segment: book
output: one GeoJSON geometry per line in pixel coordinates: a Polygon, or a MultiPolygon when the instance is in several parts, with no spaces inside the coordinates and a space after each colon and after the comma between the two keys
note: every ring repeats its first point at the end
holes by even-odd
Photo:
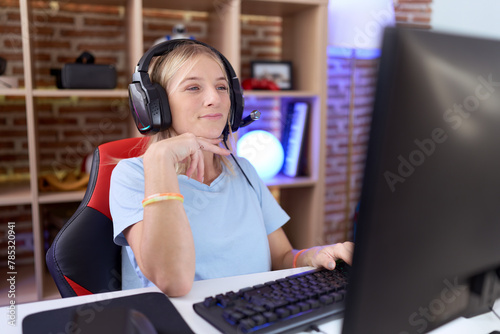
{"type": "Polygon", "coordinates": [[[300,167],[304,150],[305,135],[309,110],[309,106],[308,102],[296,101],[288,105],[285,117],[285,123],[283,131],[282,142],[285,155],[285,159],[282,170],[282,173],[290,177],[295,177],[300,175],[300,167]]]}

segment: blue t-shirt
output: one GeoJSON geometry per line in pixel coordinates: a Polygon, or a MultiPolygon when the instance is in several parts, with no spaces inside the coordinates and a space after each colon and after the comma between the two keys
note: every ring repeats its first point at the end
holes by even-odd
{"type": "MultiPolygon", "coordinates": [[[[233,173],[223,165],[223,171],[209,186],[182,175],[178,176],[180,191],[184,198],[184,206],[193,234],[196,258],[195,280],[199,280],[246,274],[271,270],[271,259],[267,235],[275,231],[288,221],[289,217],[276,201],[251,164],[243,158],[236,158],[248,177],[254,188],[250,186],[238,167],[230,160],[233,165],[233,173]]],[[[130,262],[122,264],[122,289],[142,286],[154,286],[141,272],[123,233],[126,228],[143,219],[143,208],[141,202],[144,198],[144,174],[142,158],[132,158],[120,161],[112,172],[110,191],[110,208],[113,221],[115,243],[124,247],[123,259],[130,262]]]]}

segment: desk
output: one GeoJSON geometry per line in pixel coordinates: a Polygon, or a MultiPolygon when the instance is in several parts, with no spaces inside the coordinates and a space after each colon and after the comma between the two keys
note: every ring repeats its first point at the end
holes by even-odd
{"type": "MultiPolygon", "coordinates": [[[[193,303],[201,301],[207,296],[226,292],[231,290],[236,291],[241,288],[280,278],[312,269],[308,267],[300,268],[223,278],[195,282],[190,293],[183,297],[170,299],[194,332],[203,334],[218,333],[218,331],[195,313],[192,307],[193,303]]],[[[17,305],[16,312],[16,327],[8,325],[7,321],[8,307],[0,307],[0,333],[22,334],[22,320],[28,315],[33,313],[91,302],[96,302],[119,297],[148,292],[161,292],[156,288],[140,288],[142,289],[127,290],[93,295],[30,303],[17,305]]],[[[500,330],[500,320],[490,312],[470,319],[459,318],[431,332],[433,334],[488,334],[495,330],[500,330]]],[[[336,319],[319,327],[323,332],[334,334],[341,332],[342,320],[336,319]]],[[[500,314],[500,301],[496,301],[495,308],[496,312],[500,314]]]]}

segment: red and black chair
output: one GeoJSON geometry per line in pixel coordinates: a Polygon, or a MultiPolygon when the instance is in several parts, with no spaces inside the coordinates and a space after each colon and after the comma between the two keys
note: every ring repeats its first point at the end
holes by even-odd
{"type": "Polygon", "coordinates": [[[94,151],[92,165],[87,189],[83,199],[76,211],[59,232],[55,238],[46,255],[46,260],[49,271],[62,297],[70,297],[112,291],[121,290],[121,247],[114,244],[112,220],[109,208],[109,190],[111,173],[119,159],[139,156],[143,153],[148,139],[144,138],[130,138],[102,144],[94,151]]]}

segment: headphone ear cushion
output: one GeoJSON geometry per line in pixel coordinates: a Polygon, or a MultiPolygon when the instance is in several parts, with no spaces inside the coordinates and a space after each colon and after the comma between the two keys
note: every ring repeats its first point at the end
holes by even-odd
{"type": "Polygon", "coordinates": [[[231,129],[235,133],[239,128],[242,118],[244,107],[244,99],[237,78],[236,81],[233,85],[232,98],[231,102],[232,106],[231,110],[233,114],[232,116],[231,129]]]}
{"type": "Polygon", "coordinates": [[[172,118],[167,95],[165,88],[158,83],[154,83],[153,86],[156,93],[159,104],[157,109],[151,106],[151,113],[153,119],[158,119],[159,116],[159,123],[153,122],[158,125],[158,131],[163,131],[169,128],[172,122],[172,118]]]}

